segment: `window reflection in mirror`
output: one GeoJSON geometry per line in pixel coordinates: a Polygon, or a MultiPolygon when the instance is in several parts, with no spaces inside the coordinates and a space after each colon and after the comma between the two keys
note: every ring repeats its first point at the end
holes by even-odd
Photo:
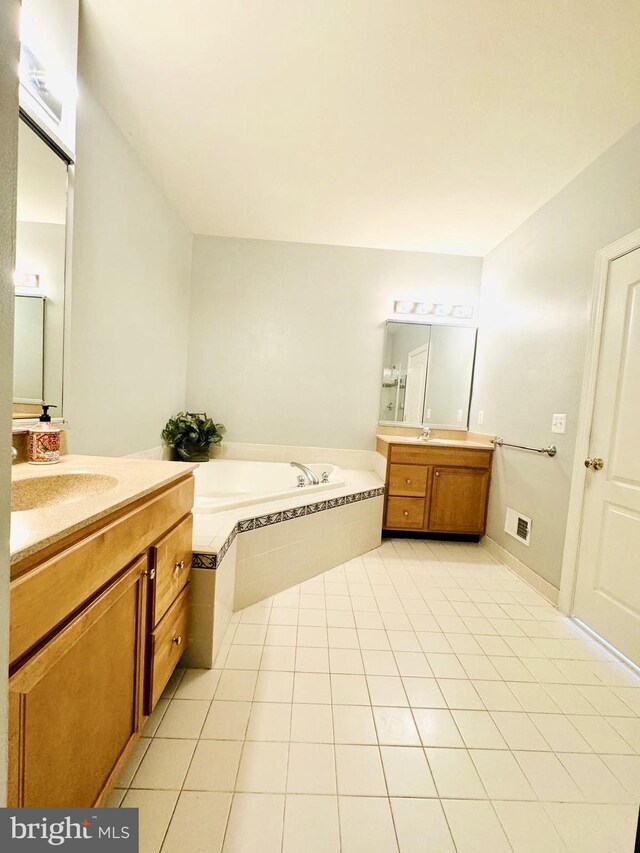
{"type": "Polygon", "coordinates": [[[42,402],[58,406],[54,414],[60,416],[62,405],[66,225],[68,164],[22,120],[19,129],[16,244],[14,363],[13,409],[14,417],[31,416],[39,413],[42,402]]]}
{"type": "Polygon", "coordinates": [[[467,429],[476,342],[476,328],[435,324],[408,323],[388,321],[386,327],[380,411],[380,423],[397,423],[467,429]]]}

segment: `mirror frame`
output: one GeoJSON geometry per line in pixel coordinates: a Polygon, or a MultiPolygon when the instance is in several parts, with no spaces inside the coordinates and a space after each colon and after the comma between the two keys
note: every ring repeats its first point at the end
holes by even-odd
{"type": "Polygon", "coordinates": [[[426,326],[432,327],[439,326],[471,329],[474,333],[473,355],[471,367],[471,379],[469,387],[469,394],[465,420],[463,425],[457,425],[407,421],[394,421],[378,419],[377,426],[391,427],[428,428],[465,432],[469,430],[469,424],[474,385],[477,354],[478,326],[467,323],[460,323],[424,322],[411,320],[387,319],[384,324],[384,339],[382,355],[383,364],[380,373],[384,371],[384,356],[386,345],[388,325],[392,323],[396,324],[426,326]]]}

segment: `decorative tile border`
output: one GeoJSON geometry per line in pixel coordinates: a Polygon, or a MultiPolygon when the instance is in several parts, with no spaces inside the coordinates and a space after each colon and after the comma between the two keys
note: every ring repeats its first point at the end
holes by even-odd
{"type": "Polygon", "coordinates": [[[307,516],[330,510],[341,506],[376,497],[383,496],[385,489],[381,487],[326,500],[238,521],[225,541],[216,554],[198,552],[194,552],[192,560],[192,568],[215,570],[224,557],[238,534],[307,516]]]}
{"type": "Polygon", "coordinates": [[[217,554],[194,553],[192,559],[192,568],[205,569],[216,569],[217,558],[217,554]]]}

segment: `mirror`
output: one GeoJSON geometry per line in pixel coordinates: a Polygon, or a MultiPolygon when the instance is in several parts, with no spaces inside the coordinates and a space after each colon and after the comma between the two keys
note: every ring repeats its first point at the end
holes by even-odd
{"type": "Polygon", "coordinates": [[[467,429],[470,403],[476,342],[476,329],[466,326],[388,321],[386,328],[380,411],[379,421],[384,424],[426,425],[450,429],[467,429]]]}
{"type": "Polygon", "coordinates": [[[39,404],[44,401],[44,378],[43,374],[44,362],[44,299],[37,296],[15,295],[14,329],[14,353],[19,353],[20,357],[14,359],[14,376],[13,383],[14,403],[39,404]]]}
{"type": "Polygon", "coordinates": [[[54,416],[62,415],[66,229],[68,164],[22,120],[19,129],[16,248],[13,417],[30,417],[39,413],[42,402],[57,406],[54,416]]]}

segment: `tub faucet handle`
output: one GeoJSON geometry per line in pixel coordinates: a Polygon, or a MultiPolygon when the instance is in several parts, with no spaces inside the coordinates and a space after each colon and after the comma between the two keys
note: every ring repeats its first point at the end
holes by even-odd
{"type": "Polygon", "coordinates": [[[305,477],[303,475],[299,475],[297,478],[297,484],[299,488],[305,487],[306,483],[305,477]]]}
{"type": "Polygon", "coordinates": [[[327,471],[323,471],[321,477],[321,482],[324,484],[329,482],[329,474],[327,471]]]}

